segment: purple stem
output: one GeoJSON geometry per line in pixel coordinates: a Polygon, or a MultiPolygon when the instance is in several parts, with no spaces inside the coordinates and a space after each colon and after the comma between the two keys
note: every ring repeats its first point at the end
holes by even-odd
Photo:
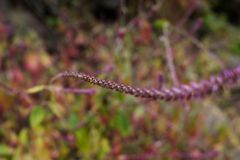
{"type": "Polygon", "coordinates": [[[95,94],[96,92],[96,90],[94,89],[85,89],[71,88],[64,88],[60,89],[60,91],[65,92],[75,93],[80,94],[95,94]]]}

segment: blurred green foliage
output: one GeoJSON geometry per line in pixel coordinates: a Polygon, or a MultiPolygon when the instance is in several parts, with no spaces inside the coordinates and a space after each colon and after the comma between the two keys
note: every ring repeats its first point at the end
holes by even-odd
{"type": "Polygon", "coordinates": [[[128,160],[149,160],[162,159],[166,160],[197,159],[214,159],[218,160],[233,159],[238,159],[240,143],[239,96],[239,89],[226,91],[222,94],[186,102],[165,102],[136,98],[96,87],[96,94],[79,94],[71,92],[71,89],[93,88],[93,86],[71,79],[63,79],[53,83],[49,83],[54,75],[65,70],[77,70],[93,74],[101,78],[148,88],[170,87],[173,83],[166,58],[166,48],[161,40],[164,28],[169,31],[169,37],[164,37],[170,41],[177,77],[180,82],[187,83],[205,78],[227,67],[238,65],[240,61],[239,26],[232,25],[224,14],[218,14],[211,9],[211,3],[207,1],[186,0],[154,1],[135,1],[120,7],[120,15],[113,23],[105,22],[95,18],[87,8],[81,10],[88,1],[80,1],[72,0],[68,2],[61,2],[59,6],[59,17],[47,19],[47,27],[54,28],[61,36],[56,38],[58,53],[48,53],[41,27],[44,27],[32,19],[30,13],[18,8],[9,8],[9,12],[0,12],[0,142],[0,159],[27,160],[70,159],[103,160],[107,159],[128,160]],[[68,91],[63,89],[68,87],[68,91]]]}

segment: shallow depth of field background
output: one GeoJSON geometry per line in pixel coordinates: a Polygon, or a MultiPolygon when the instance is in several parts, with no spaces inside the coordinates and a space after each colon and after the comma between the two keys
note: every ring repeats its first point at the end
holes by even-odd
{"type": "Polygon", "coordinates": [[[92,74],[99,78],[112,80],[126,84],[149,88],[170,87],[177,83],[187,83],[209,77],[226,68],[230,68],[240,64],[240,2],[236,0],[104,0],[40,0],[36,1],[28,0],[0,0],[0,160],[110,160],[240,160],[240,86],[227,90],[222,93],[202,99],[191,100],[186,102],[166,102],[137,98],[94,86],[72,79],[60,79],[50,85],[50,81],[56,74],[66,70],[75,70],[92,74]],[[173,62],[176,73],[174,80],[169,63],[168,56],[169,48],[173,55],[173,62]]]}

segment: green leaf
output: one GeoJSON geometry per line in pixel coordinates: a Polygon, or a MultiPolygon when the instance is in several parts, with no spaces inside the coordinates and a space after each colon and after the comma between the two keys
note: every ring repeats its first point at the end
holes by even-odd
{"type": "Polygon", "coordinates": [[[56,27],[57,26],[59,22],[58,19],[52,17],[48,17],[50,18],[47,18],[47,25],[50,27],[56,27]]]}
{"type": "Polygon", "coordinates": [[[91,152],[90,139],[88,131],[84,128],[82,128],[80,129],[75,132],[76,138],[76,143],[80,152],[85,155],[89,154],[91,152]]]}
{"type": "Polygon", "coordinates": [[[129,135],[131,131],[131,126],[130,121],[128,117],[125,112],[121,109],[119,110],[118,110],[117,114],[114,119],[113,122],[114,127],[117,128],[122,135],[125,136],[129,135]]]}
{"type": "Polygon", "coordinates": [[[39,126],[42,122],[46,116],[46,112],[43,107],[39,106],[35,106],[37,107],[34,107],[30,115],[30,123],[31,127],[34,127],[32,128],[39,126]]]}
{"type": "Polygon", "coordinates": [[[22,129],[19,135],[19,141],[22,142],[20,143],[24,145],[27,144],[28,140],[28,131],[25,127],[24,129],[22,129]]]}
{"type": "Polygon", "coordinates": [[[0,156],[7,156],[12,155],[13,151],[14,150],[10,147],[4,144],[0,144],[0,156]]]}
{"type": "Polygon", "coordinates": [[[101,146],[100,151],[99,155],[100,153],[99,158],[100,159],[105,159],[106,156],[110,151],[111,150],[110,145],[108,139],[103,138],[103,140],[102,138],[100,144],[101,146]]]}
{"type": "Polygon", "coordinates": [[[227,22],[226,21],[226,17],[225,17],[222,15],[216,15],[210,12],[209,13],[205,15],[204,20],[206,27],[207,27],[213,32],[218,32],[223,29],[226,29],[227,22]]]}
{"type": "Polygon", "coordinates": [[[236,41],[231,41],[233,42],[229,43],[229,48],[231,52],[232,53],[236,55],[240,56],[240,42],[238,40],[234,40],[236,41]]]}
{"type": "Polygon", "coordinates": [[[163,29],[168,27],[169,26],[169,22],[168,21],[163,19],[158,19],[160,20],[156,20],[154,23],[154,27],[157,29],[163,29]]]}
{"type": "Polygon", "coordinates": [[[71,129],[73,129],[77,127],[80,121],[79,117],[74,113],[71,113],[68,120],[68,127],[71,129]]]}
{"type": "Polygon", "coordinates": [[[37,85],[39,86],[35,86],[31,88],[30,88],[26,91],[27,93],[32,94],[40,92],[44,90],[45,88],[46,90],[46,86],[44,85],[37,85]]]}
{"type": "Polygon", "coordinates": [[[49,103],[49,107],[53,114],[57,116],[59,118],[63,118],[64,113],[64,109],[61,105],[61,104],[54,100],[53,101],[49,103]]]}

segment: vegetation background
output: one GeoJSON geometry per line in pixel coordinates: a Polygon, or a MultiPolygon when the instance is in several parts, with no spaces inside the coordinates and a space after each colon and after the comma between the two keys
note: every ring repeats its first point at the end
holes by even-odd
{"type": "Polygon", "coordinates": [[[240,160],[240,118],[239,114],[240,104],[240,90],[239,86],[214,96],[182,102],[166,102],[137,98],[107,90],[72,79],[61,79],[51,85],[50,81],[57,73],[67,70],[75,70],[92,74],[101,78],[148,88],[160,88],[203,79],[224,69],[240,65],[240,2],[236,0],[144,0],[47,0],[0,0],[0,160],[43,160],[58,159],[109,160],[113,159],[122,160],[216,160],[240,160]]]}

